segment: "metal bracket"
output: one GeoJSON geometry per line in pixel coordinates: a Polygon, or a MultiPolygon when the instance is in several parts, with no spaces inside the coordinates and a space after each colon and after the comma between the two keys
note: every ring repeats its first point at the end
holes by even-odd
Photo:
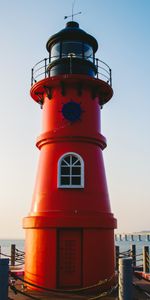
{"type": "Polygon", "coordinates": [[[41,110],[43,107],[44,100],[43,93],[38,92],[34,93],[36,94],[39,100],[38,103],[40,104],[41,110]]]}
{"type": "Polygon", "coordinates": [[[49,86],[43,86],[44,90],[45,89],[48,99],[51,100],[52,98],[52,88],[49,86]]]}

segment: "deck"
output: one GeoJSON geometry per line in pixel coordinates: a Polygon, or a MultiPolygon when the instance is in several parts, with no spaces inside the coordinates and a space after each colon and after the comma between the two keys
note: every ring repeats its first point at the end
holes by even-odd
{"type": "MultiPolygon", "coordinates": [[[[110,295],[104,295],[102,296],[99,292],[95,293],[92,293],[84,295],[78,294],[79,295],[72,294],[68,294],[59,292],[43,292],[30,290],[25,286],[18,280],[14,283],[14,287],[18,290],[17,294],[13,293],[15,292],[9,288],[9,300],[27,300],[31,299],[44,300],[52,300],[50,299],[57,300],[65,299],[80,300],[78,299],[94,300],[98,299],[113,300],[111,299],[117,300],[118,298],[118,290],[116,290],[110,295]]],[[[146,300],[150,299],[150,281],[147,281],[143,279],[138,279],[137,277],[133,276],[133,300],[142,300],[146,299],[146,300]]]]}

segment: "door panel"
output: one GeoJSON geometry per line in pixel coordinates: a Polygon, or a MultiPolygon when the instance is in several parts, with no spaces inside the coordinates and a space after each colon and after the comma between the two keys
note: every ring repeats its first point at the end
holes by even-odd
{"type": "Polygon", "coordinates": [[[81,230],[65,229],[60,229],[58,235],[58,286],[61,287],[77,287],[81,286],[82,276],[81,272],[82,270],[82,234],[81,230]]]}

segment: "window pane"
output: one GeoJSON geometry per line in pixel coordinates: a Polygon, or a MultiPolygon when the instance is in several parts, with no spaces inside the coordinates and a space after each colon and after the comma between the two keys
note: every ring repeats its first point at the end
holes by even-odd
{"type": "Polygon", "coordinates": [[[80,42],[76,42],[66,41],[62,43],[62,57],[69,57],[69,56],[82,58],[83,54],[82,56],[82,43],[80,42]]]}
{"type": "Polygon", "coordinates": [[[71,157],[70,156],[66,156],[64,159],[64,161],[66,161],[69,165],[70,163],[70,159],[71,157]]]}
{"type": "Polygon", "coordinates": [[[84,56],[86,60],[89,60],[93,62],[93,49],[90,45],[86,44],[84,44],[84,56]]]}
{"type": "Polygon", "coordinates": [[[81,185],[81,178],[79,177],[72,177],[72,185],[81,185]]]}
{"type": "Polygon", "coordinates": [[[72,167],[72,175],[80,175],[81,173],[81,168],[77,166],[78,167],[72,167]]]}
{"type": "Polygon", "coordinates": [[[82,165],[81,164],[79,160],[78,160],[73,164],[78,166],[82,165]]]}
{"type": "Polygon", "coordinates": [[[68,166],[68,163],[64,160],[62,160],[61,165],[62,166],[68,166]]]}
{"type": "Polygon", "coordinates": [[[51,62],[55,60],[60,58],[60,43],[56,43],[51,49],[51,62]]]}
{"type": "Polygon", "coordinates": [[[61,185],[70,185],[70,177],[61,177],[61,185]]]}
{"type": "Polygon", "coordinates": [[[72,164],[73,164],[79,159],[74,156],[72,156],[72,164]]]}
{"type": "Polygon", "coordinates": [[[70,167],[61,167],[61,175],[70,175],[70,167]]]}

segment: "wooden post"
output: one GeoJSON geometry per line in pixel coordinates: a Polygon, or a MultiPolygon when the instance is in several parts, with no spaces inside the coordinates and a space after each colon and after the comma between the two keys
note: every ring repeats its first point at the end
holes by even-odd
{"type": "Polygon", "coordinates": [[[15,266],[15,258],[16,246],[17,245],[13,244],[11,246],[11,266],[15,266]]]}
{"type": "Polygon", "coordinates": [[[122,235],[120,233],[119,238],[120,236],[120,241],[122,241],[122,235]]]}
{"type": "Polygon", "coordinates": [[[128,236],[129,235],[125,234],[125,241],[128,241],[128,236]]]}
{"type": "Polygon", "coordinates": [[[146,237],[147,241],[150,241],[150,236],[149,233],[146,237]]]}
{"type": "Polygon", "coordinates": [[[118,270],[119,266],[119,246],[117,246],[115,247],[116,251],[116,270],[118,270]]]}
{"type": "Polygon", "coordinates": [[[4,259],[0,259],[0,299],[4,300],[8,300],[8,281],[9,265],[9,259],[3,258],[4,259]]]}
{"type": "Polygon", "coordinates": [[[134,236],[135,235],[131,234],[131,241],[134,241],[134,236]]]}
{"type": "Polygon", "coordinates": [[[119,300],[130,300],[134,299],[132,297],[132,258],[120,258],[119,261],[119,300]]]}
{"type": "Polygon", "coordinates": [[[0,247],[0,259],[1,257],[1,245],[0,247]]]}
{"type": "Polygon", "coordinates": [[[149,247],[148,246],[144,246],[143,249],[143,272],[145,273],[149,273],[150,271],[150,266],[149,251],[149,247]]]}
{"type": "Polygon", "coordinates": [[[141,235],[139,235],[139,241],[143,241],[141,239],[141,235]]]}
{"type": "Polygon", "coordinates": [[[134,268],[136,265],[136,245],[131,245],[131,254],[133,266],[134,268]]]}

